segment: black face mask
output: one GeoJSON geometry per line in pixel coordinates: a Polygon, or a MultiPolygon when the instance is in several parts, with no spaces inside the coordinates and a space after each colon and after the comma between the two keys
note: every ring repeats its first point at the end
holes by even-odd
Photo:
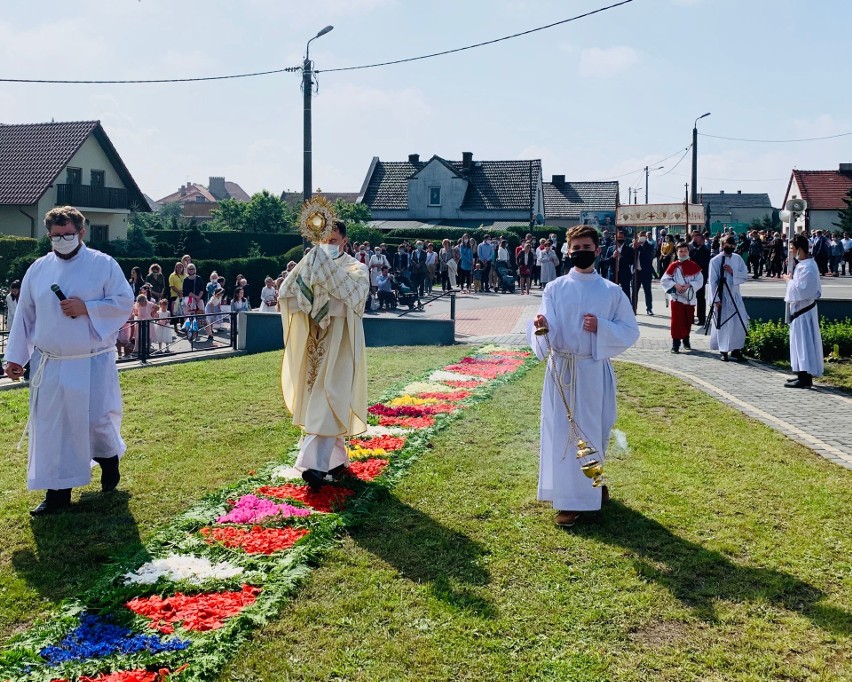
{"type": "Polygon", "coordinates": [[[622,239],[620,239],[615,242],[619,245],[623,245],[624,244],[624,240],[622,239]]]}
{"type": "Polygon", "coordinates": [[[734,247],[730,246],[726,246],[723,250],[726,255],[732,255],[734,251],[734,247]]]}
{"type": "Polygon", "coordinates": [[[569,255],[573,266],[579,269],[586,269],[593,265],[597,256],[594,251],[581,251],[573,252],[569,255]]]}

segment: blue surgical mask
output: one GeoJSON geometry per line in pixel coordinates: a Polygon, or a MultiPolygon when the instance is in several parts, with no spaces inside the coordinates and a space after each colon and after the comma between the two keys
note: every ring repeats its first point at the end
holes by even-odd
{"type": "Polygon", "coordinates": [[[338,245],[334,244],[318,244],[317,246],[322,250],[331,258],[337,258],[340,254],[340,249],[338,245]]]}

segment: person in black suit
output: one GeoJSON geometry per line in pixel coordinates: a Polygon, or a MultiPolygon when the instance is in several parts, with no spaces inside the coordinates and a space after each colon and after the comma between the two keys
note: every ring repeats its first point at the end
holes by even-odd
{"type": "Polygon", "coordinates": [[[598,271],[601,276],[606,279],[612,279],[609,272],[611,265],[606,259],[606,255],[614,243],[612,238],[608,229],[603,229],[600,247],[601,249],[601,257],[598,263],[598,271]]]}
{"type": "Polygon", "coordinates": [[[652,280],[653,274],[653,261],[655,253],[654,248],[648,240],[647,232],[642,231],[639,235],[638,239],[634,240],[633,247],[638,254],[637,271],[637,289],[636,294],[638,300],[638,288],[640,287],[645,291],[646,312],[649,316],[653,316],[652,280]]]}
{"type": "Polygon", "coordinates": [[[697,230],[692,231],[692,240],[689,246],[690,259],[697,263],[701,268],[705,284],[696,292],[696,314],[698,318],[698,325],[703,327],[706,323],[706,284],[709,279],[709,266],[711,258],[711,253],[709,248],[705,244],[703,235],[697,230]]]}
{"type": "Polygon", "coordinates": [[[623,232],[618,232],[616,236],[616,241],[608,249],[605,256],[605,268],[611,275],[611,279],[619,284],[627,297],[632,300],[631,294],[632,286],[632,270],[634,259],[634,253],[633,249],[630,245],[625,243],[625,238],[623,232]]]}

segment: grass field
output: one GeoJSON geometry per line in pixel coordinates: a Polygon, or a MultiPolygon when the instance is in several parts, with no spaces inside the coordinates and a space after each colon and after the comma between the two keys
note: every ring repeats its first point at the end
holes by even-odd
{"type": "Polygon", "coordinates": [[[843,363],[825,363],[825,375],[820,379],[820,382],[829,384],[852,393],[852,362],[847,361],[843,363]]]}
{"type": "MultiPolygon", "coordinates": [[[[852,475],[678,381],[635,366],[619,365],[620,428],[628,434],[631,452],[608,462],[613,500],[602,513],[589,515],[570,533],[552,527],[552,510],[535,499],[541,367],[503,388],[441,434],[395,490],[375,504],[374,514],[338,543],[275,623],[259,631],[221,680],[852,680],[852,475]]],[[[124,467],[123,496],[108,505],[86,492],[81,509],[63,519],[29,521],[27,510],[40,496],[23,490],[25,455],[13,454],[0,464],[0,524],[5,542],[0,551],[0,629],[5,638],[30,622],[57,600],[75,593],[120,550],[131,551],[157,527],[204,494],[286,451],[297,436],[283,416],[277,383],[277,354],[127,372],[122,377],[127,407],[125,435],[130,449],[124,467]]],[[[371,350],[370,385],[373,398],[390,384],[461,356],[464,349],[371,350]]],[[[0,393],[0,444],[9,453],[23,425],[25,393],[0,393]]]]}

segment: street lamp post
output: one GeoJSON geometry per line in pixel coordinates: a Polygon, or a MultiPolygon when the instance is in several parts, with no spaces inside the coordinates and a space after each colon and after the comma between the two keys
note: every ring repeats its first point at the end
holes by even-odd
{"type": "MultiPolygon", "coordinates": [[[[312,136],[311,105],[313,82],[312,64],[309,57],[309,48],[312,41],[332,31],[334,26],[328,25],[307,42],[305,57],[303,64],[303,76],[302,83],[304,108],[303,131],[304,148],[303,159],[303,202],[309,201],[312,195],[312,136]]],[[[307,248],[310,244],[303,238],[303,247],[307,248]]]]}
{"type": "Polygon", "coordinates": [[[649,189],[648,191],[649,183],[649,172],[659,170],[664,168],[664,166],[660,166],[649,170],[647,165],[644,170],[645,172],[645,204],[649,204],[649,189]]]}
{"type": "Polygon", "coordinates": [[[698,204],[697,171],[697,140],[698,136],[697,125],[697,121],[710,115],[710,111],[695,119],[692,134],[692,166],[691,181],[692,185],[691,196],[691,204],[698,204]]]}

